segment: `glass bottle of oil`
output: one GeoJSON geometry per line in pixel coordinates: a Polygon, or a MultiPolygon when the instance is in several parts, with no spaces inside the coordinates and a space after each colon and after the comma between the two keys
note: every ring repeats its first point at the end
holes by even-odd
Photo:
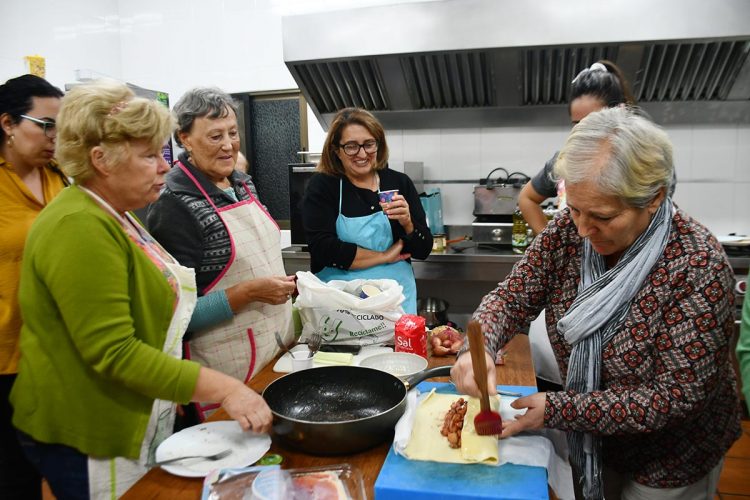
{"type": "Polygon", "coordinates": [[[512,230],[512,248],[515,253],[522,254],[524,253],[528,245],[528,241],[527,224],[519,208],[517,207],[513,214],[512,219],[513,223],[512,230]]]}

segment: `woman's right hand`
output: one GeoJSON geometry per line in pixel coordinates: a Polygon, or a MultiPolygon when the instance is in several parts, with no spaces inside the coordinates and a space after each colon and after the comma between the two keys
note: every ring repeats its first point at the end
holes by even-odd
{"type": "Polygon", "coordinates": [[[236,313],[251,302],[261,302],[274,305],[283,304],[291,299],[291,295],[296,290],[295,276],[271,276],[273,277],[258,278],[251,280],[244,281],[226,290],[227,297],[232,311],[236,313]]]}
{"type": "Polygon", "coordinates": [[[247,431],[250,430],[256,433],[266,433],[270,431],[273,418],[271,411],[264,399],[258,394],[243,384],[240,383],[234,388],[229,393],[221,402],[221,406],[225,409],[228,415],[239,423],[243,430],[247,431]]]}
{"type": "MultiPolygon", "coordinates": [[[[477,397],[482,396],[475,381],[471,356],[468,351],[459,356],[451,369],[451,380],[455,385],[458,393],[477,397]]],[[[487,381],[488,391],[491,397],[497,393],[495,381],[496,381],[496,374],[494,361],[490,355],[485,350],[485,357],[487,369],[487,381]]]]}
{"type": "Polygon", "coordinates": [[[219,402],[231,418],[237,421],[244,431],[252,430],[257,433],[265,433],[270,430],[273,417],[270,409],[262,397],[239,380],[216,370],[201,366],[195,388],[191,401],[201,402],[219,402]]]}

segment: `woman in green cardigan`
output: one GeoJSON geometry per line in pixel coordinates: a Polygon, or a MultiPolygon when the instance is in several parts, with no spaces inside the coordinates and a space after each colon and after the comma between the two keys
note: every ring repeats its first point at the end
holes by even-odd
{"type": "Polygon", "coordinates": [[[21,358],[18,377],[12,392],[13,417],[24,451],[60,498],[116,498],[145,473],[158,444],[171,433],[175,404],[198,400],[219,402],[246,431],[268,432],[273,416],[262,398],[238,380],[181,358],[181,339],[196,302],[194,270],[180,266],[152,237],[130,212],[156,200],[169,167],[162,155],[162,147],[173,128],[173,118],[162,104],[134,96],[124,84],[102,81],[75,87],[63,99],[58,119],[57,154],[64,172],[76,182],[43,210],[30,230],[23,259],[19,297],[24,322],[20,340],[21,358]]]}

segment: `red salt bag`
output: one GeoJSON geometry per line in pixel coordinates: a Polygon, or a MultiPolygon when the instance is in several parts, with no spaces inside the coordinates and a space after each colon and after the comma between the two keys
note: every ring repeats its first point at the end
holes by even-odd
{"type": "Polygon", "coordinates": [[[395,325],[395,351],[412,353],[427,358],[427,339],[425,325],[425,318],[417,315],[403,314],[397,321],[395,325]]]}

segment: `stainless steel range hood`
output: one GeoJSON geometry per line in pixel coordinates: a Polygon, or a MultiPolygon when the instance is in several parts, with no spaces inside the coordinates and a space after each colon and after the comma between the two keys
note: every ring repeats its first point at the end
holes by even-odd
{"type": "Polygon", "coordinates": [[[601,58],[611,59],[623,69],[641,106],[660,124],[691,123],[750,123],[750,0],[529,0],[448,0],[410,3],[283,17],[284,61],[325,129],[338,109],[347,106],[361,106],[374,112],[387,128],[441,128],[516,125],[558,125],[567,123],[567,96],[571,79],[581,70],[601,58]]]}

